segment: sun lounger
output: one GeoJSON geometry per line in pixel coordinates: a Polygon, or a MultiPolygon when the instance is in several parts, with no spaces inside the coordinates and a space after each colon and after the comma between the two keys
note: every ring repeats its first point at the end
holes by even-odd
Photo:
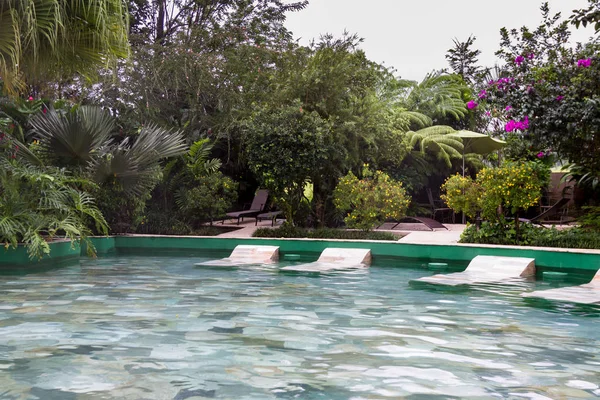
{"type": "Polygon", "coordinates": [[[232,212],[227,213],[225,217],[222,222],[223,224],[225,219],[237,219],[237,223],[239,226],[240,220],[243,221],[244,217],[255,217],[264,211],[267,201],[269,192],[266,190],[258,190],[256,193],[254,198],[249,209],[247,210],[232,212]]]}

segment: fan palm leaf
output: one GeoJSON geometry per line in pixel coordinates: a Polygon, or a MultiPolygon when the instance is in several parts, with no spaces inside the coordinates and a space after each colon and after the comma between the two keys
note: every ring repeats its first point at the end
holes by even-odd
{"type": "Polygon", "coordinates": [[[114,121],[110,115],[99,107],[84,106],[66,113],[60,113],[54,110],[50,110],[45,113],[41,113],[33,117],[30,122],[33,130],[46,156],[57,164],[63,166],[75,166],[84,167],[90,162],[96,151],[107,144],[114,128],[114,121]]]}
{"type": "Polygon", "coordinates": [[[133,143],[127,139],[117,145],[110,146],[101,157],[94,158],[88,167],[96,183],[103,183],[109,180],[116,180],[127,194],[135,196],[140,196],[152,189],[162,174],[158,163],[163,159],[183,154],[187,149],[182,132],[173,132],[154,125],[143,127],[139,135],[133,143]]]}

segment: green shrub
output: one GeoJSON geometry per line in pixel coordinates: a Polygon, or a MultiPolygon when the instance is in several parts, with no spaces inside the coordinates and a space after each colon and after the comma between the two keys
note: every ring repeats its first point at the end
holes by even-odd
{"type": "Polygon", "coordinates": [[[578,222],[579,222],[582,229],[587,231],[596,232],[600,232],[600,207],[583,207],[582,209],[585,214],[578,218],[578,222]]]}
{"type": "Polygon", "coordinates": [[[483,191],[482,187],[473,181],[470,177],[464,177],[457,174],[448,178],[444,183],[441,188],[442,193],[441,198],[447,205],[457,213],[461,212],[472,218],[476,216],[477,212],[481,210],[482,204],[482,197],[483,191]]]}
{"type": "Polygon", "coordinates": [[[259,228],[254,232],[253,237],[278,238],[308,238],[331,239],[360,240],[379,240],[396,241],[402,236],[386,232],[349,231],[340,229],[328,228],[309,229],[292,226],[288,224],[285,224],[277,229],[263,228],[259,228]]]}
{"type": "Polygon", "coordinates": [[[185,222],[179,219],[175,212],[170,210],[154,207],[146,210],[142,220],[137,227],[136,233],[145,234],[181,235],[188,235],[192,233],[192,227],[185,222]]]}
{"type": "Polygon", "coordinates": [[[225,176],[220,172],[214,172],[204,176],[198,176],[195,182],[195,186],[191,188],[183,188],[178,191],[176,195],[176,201],[180,212],[185,219],[190,221],[192,226],[196,226],[200,223],[206,221],[212,221],[221,217],[229,210],[237,199],[237,183],[230,178],[225,176]]]}
{"type": "Polygon", "coordinates": [[[587,231],[578,227],[561,230],[553,228],[546,228],[527,223],[521,225],[520,233],[518,237],[512,225],[497,223],[484,222],[478,231],[473,225],[469,225],[461,235],[460,243],[494,244],[501,245],[521,245],[541,247],[556,247],[590,249],[600,249],[600,233],[587,231]]]}
{"type": "Polygon", "coordinates": [[[480,210],[484,219],[496,224],[493,229],[503,233],[491,235],[495,238],[514,235],[518,237],[521,233],[519,213],[539,203],[542,188],[548,184],[549,175],[547,167],[538,162],[527,162],[521,163],[509,162],[498,168],[484,168],[478,173],[475,181],[457,175],[449,178],[441,188],[445,193],[442,197],[453,210],[474,217],[480,210]],[[505,212],[514,216],[513,221],[514,227],[509,227],[506,223],[505,212]]]}
{"type": "Polygon", "coordinates": [[[341,178],[334,192],[334,203],[339,211],[348,211],[344,220],[348,227],[367,231],[382,223],[387,219],[399,220],[406,215],[406,211],[410,202],[403,187],[401,182],[392,180],[388,175],[380,171],[371,172],[365,167],[363,174],[364,178],[359,180],[352,172],[341,178]]]}
{"type": "MultiPolygon", "coordinates": [[[[518,216],[519,211],[525,210],[539,203],[542,187],[547,185],[546,174],[540,175],[540,169],[536,162],[526,162],[524,163],[507,163],[498,168],[486,168],[481,170],[477,176],[477,183],[481,186],[483,191],[482,202],[482,211],[485,218],[493,221],[498,219],[498,208],[500,207],[514,215],[518,216]]],[[[518,224],[515,228],[518,230],[518,224]]]]}

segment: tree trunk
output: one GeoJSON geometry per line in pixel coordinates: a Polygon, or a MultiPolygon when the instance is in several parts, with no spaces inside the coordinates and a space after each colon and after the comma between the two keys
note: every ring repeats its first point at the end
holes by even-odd
{"type": "Polygon", "coordinates": [[[156,24],[156,37],[155,42],[161,44],[165,36],[165,21],[166,7],[165,0],[157,0],[158,12],[156,24]]]}
{"type": "Polygon", "coordinates": [[[519,228],[519,212],[517,211],[515,215],[515,225],[516,239],[517,243],[516,243],[517,245],[520,239],[519,228]]]}

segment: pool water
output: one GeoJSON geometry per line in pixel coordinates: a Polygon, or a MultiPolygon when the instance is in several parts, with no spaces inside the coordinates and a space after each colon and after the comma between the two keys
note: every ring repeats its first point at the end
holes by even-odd
{"type": "Polygon", "coordinates": [[[474,290],[448,292],[412,288],[407,281],[432,274],[419,264],[396,266],[376,265],[360,273],[314,276],[279,274],[274,265],[225,269],[194,267],[200,258],[118,256],[82,261],[75,265],[23,275],[0,275],[0,399],[334,399],[587,399],[600,397],[600,320],[597,312],[575,312],[568,306],[545,309],[526,303],[519,295],[520,291],[540,288],[540,283],[526,282],[515,288],[490,287],[474,290]]]}

